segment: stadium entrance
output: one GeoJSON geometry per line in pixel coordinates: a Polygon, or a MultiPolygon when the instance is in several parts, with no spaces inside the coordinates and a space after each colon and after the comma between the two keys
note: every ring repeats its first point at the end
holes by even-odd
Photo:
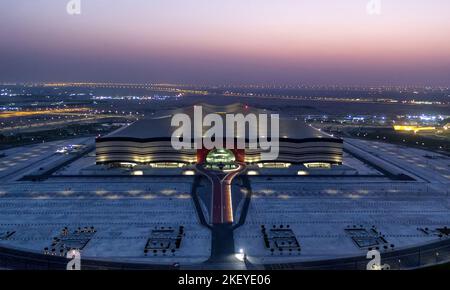
{"type": "Polygon", "coordinates": [[[234,154],[231,150],[227,149],[213,149],[207,154],[206,159],[205,167],[209,169],[226,171],[229,170],[233,170],[237,168],[236,159],[235,155],[234,154]]]}

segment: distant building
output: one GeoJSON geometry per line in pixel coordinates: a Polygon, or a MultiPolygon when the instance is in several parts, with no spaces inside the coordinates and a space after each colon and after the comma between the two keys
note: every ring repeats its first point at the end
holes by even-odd
{"type": "Polygon", "coordinates": [[[436,127],[427,126],[423,126],[405,125],[395,125],[394,128],[395,131],[400,131],[418,133],[416,132],[427,131],[435,131],[436,129],[436,127]]]}

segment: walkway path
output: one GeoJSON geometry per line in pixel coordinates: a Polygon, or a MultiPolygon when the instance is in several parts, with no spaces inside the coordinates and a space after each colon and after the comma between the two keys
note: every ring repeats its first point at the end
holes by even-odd
{"type": "Polygon", "coordinates": [[[232,224],[234,220],[233,215],[232,201],[231,188],[231,184],[234,178],[246,169],[245,163],[239,163],[238,168],[232,171],[224,173],[205,169],[205,167],[201,164],[196,165],[196,170],[207,177],[211,181],[212,185],[212,195],[211,218],[211,222],[213,225],[218,224],[232,224]]]}
{"type": "Polygon", "coordinates": [[[234,246],[233,223],[234,219],[233,217],[232,198],[231,185],[234,178],[246,169],[245,163],[239,163],[237,169],[229,172],[220,172],[205,169],[202,163],[196,166],[197,171],[206,176],[211,181],[212,185],[211,218],[212,227],[210,227],[212,232],[212,237],[211,254],[210,258],[205,264],[208,269],[232,269],[241,270],[246,269],[245,263],[238,260],[235,256],[236,251],[234,246]]]}

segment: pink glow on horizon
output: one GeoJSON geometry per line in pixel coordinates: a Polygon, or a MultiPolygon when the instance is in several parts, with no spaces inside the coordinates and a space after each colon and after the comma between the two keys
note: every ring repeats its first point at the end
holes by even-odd
{"type": "MultiPolygon", "coordinates": [[[[31,4],[23,0],[4,0],[11,12],[0,20],[0,38],[9,40],[0,44],[0,59],[32,52],[36,57],[36,61],[54,58],[56,67],[66,59],[71,58],[87,61],[115,64],[119,61],[134,66],[152,64],[161,68],[167,63],[175,67],[179,61],[181,70],[196,63],[214,65],[219,73],[221,66],[238,71],[239,66],[267,69],[267,78],[271,72],[276,75],[283,69],[289,74],[307,68],[316,68],[332,79],[336,69],[349,72],[360,71],[374,71],[410,73],[412,68],[436,69],[439,74],[443,71],[450,71],[450,1],[442,0],[421,1],[413,0],[383,1],[383,11],[381,16],[370,16],[365,13],[365,0],[332,1],[322,0],[279,0],[275,2],[268,0],[183,0],[138,0],[110,2],[103,0],[84,1],[83,14],[75,17],[64,14],[64,5],[52,5],[53,1],[43,0],[31,4]],[[35,13],[39,3],[45,6],[41,13],[35,13]]],[[[195,67],[189,67],[189,71],[195,71],[195,67]]]]}

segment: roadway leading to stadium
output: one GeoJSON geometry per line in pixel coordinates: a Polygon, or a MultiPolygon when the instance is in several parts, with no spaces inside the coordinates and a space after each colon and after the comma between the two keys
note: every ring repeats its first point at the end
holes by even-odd
{"type": "Polygon", "coordinates": [[[246,165],[243,163],[238,163],[238,168],[226,172],[222,172],[206,169],[203,164],[196,164],[196,170],[208,178],[211,183],[212,194],[210,220],[212,225],[211,229],[212,235],[211,256],[207,263],[209,268],[228,268],[241,269],[245,268],[243,263],[235,259],[235,252],[233,230],[234,214],[232,204],[232,196],[231,185],[235,177],[246,170],[246,165]]]}
{"type": "Polygon", "coordinates": [[[246,165],[243,163],[239,163],[237,168],[233,170],[225,172],[219,172],[206,169],[203,164],[196,165],[196,170],[200,173],[207,177],[211,183],[212,187],[212,195],[211,222],[213,225],[220,224],[233,224],[233,212],[232,201],[231,184],[234,178],[246,170],[246,165]]]}

